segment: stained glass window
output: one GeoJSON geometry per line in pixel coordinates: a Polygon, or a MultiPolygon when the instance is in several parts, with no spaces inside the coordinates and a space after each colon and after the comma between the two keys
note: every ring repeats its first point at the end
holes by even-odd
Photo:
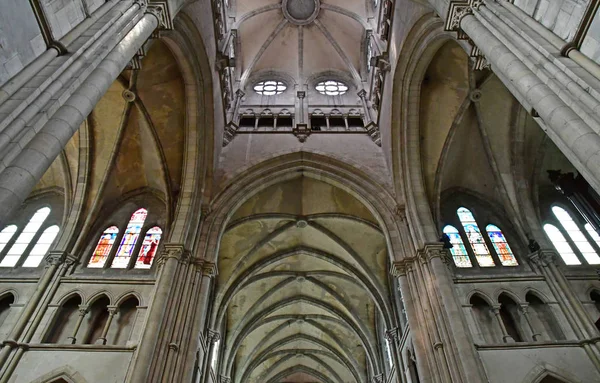
{"type": "Polygon", "coordinates": [[[318,92],[324,95],[332,96],[336,96],[345,94],[349,89],[347,85],[341,82],[333,80],[323,81],[318,83],[315,88],[318,92]]]}
{"type": "Polygon", "coordinates": [[[56,225],[47,228],[41,235],[31,251],[30,251],[29,255],[23,264],[23,267],[38,267],[54,241],[59,232],[59,227],[56,225]]]}
{"type": "Polygon", "coordinates": [[[254,87],[255,92],[261,95],[269,96],[278,95],[284,92],[287,87],[284,83],[280,81],[268,80],[269,81],[264,81],[257,83],[254,87]]]}
{"type": "Polygon", "coordinates": [[[14,267],[27,248],[39,229],[50,213],[51,209],[46,207],[38,210],[30,220],[9,250],[4,258],[0,263],[0,267],[14,267]]]}
{"type": "Polygon", "coordinates": [[[580,265],[581,263],[575,254],[573,250],[563,235],[558,228],[550,224],[544,225],[544,229],[547,235],[548,236],[566,265],[580,265]]]}
{"type": "Polygon", "coordinates": [[[134,212],[128,224],[114,259],[111,266],[113,268],[127,268],[138,238],[147,215],[147,210],[143,209],[140,209],[134,212]]]}
{"type": "MultiPolygon", "coordinates": [[[[600,236],[589,223],[586,223],[584,227],[591,237],[596,243],[600,248],[600,236]]],[[[0,235],[1,237],[1,233],[0,235]]],[[[1,251],[1,247],[0,249],[1,251]]]]}
{"type": "Polygon", "coordinates": [[[557,218],[577,248],[582,254],[589,264],[600,264],[600,258],[586,238],[580,228],[573,220],[567,211],[555,205],[552,209],[554,214],[557,218]]]}
{"type": "Polygon", "coordinates": [[[443,232],[449,237],[450,243],[454,246],[450,249],[454,260],[455,265],[460,268],[464,268],[473,267],[467,251],[458,230],[452,226],[448,225],[444,227],[443,232]]]}
{"type": "Polygon", "coordinates": [[[157,226],[151,228],[147,231],[141,248],[136,261],[135,268],[146,269],[150,268],[151,266],[161,239],[162,230],[157,226]]]}
{"type": "Polygon", "coordinates": [[[514,255],[501,230],[496,226],[491,224],[485,227],[489,237],[498,255],[503,266],[518,266],[518,263],[514,255]]]}
{"type": "Polygon", "coordinates": [[[105,264],[115,241],[118,235],[119,229],[115,226],[111,226],[105,230],[102,234],[100,238],[89,262],[87,267],[94,268],[102,268],[105,264]]]}
{"type": "Polygon", "coordinates": [[[472,214],[468,209],[462,207],[457,210],[458,216],[464,228],[467,237],[476,257],[479,266],[484,267],[492,267],[496,265],[488,249],[484,239],[472,214]]]}
{"type": "Polygon", "coordinates": [[[15,225],[9,225],[0,232],[0,253],[8,243],[10,241],[17,230],[17,226],[15,225]]]}

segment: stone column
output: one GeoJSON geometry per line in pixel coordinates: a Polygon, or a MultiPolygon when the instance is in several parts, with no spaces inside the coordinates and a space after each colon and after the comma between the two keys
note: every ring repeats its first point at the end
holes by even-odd
{"type": "MultiPolygon", "coordinates": [[[[545,278],[549,287],[578,339],[585,341],[598,337],[598,331],[582,304],[572,289],[571,285],[556,264],[556,260],[558,256],[553,250],[540,249],[536,252],[529,255],[528,258],[532,263],[535,271],[542,274],[545,278]]],[[[600,370],[600,349],[596,343],[584,342],[583,347],[590,358],[598,370],[600,370]]]]}
{"type": "Polygon", "coordinates": [[[516,341],[511,337],[513,336],[509,335],[503,320],[502,320],[500,312],[501,306],[499,305],[495,305],[491,308],[496,318],[501,329],[503,340],[506,343],[513,343],[516,341]]]}
{"type": "Polygon", "coordinates": [[[408,323],[409,328],[412,336],[412,340],[418,373],[422,383],[430,383],[434,382],[432,375],[432,369],[430,357],[426,348],[423,332],[423,325],[419,319],[410,283],[407,276],[408,269],[411,268],[412,259],[406,259],[399,262],[395,262],[392,266],[392,275],[397,278],[399,282],[399,288],[403,296],[408,323]]]}
{"type": "Polygon", "coordinates": [[[80,305],[79,310],[79,314],[78,319],[72,333],[73,334],[66,339],[68,339],[70,344],[76,344],[77,334],[85,317],[88,312],[88,306],[86,305],[80,305]]]}
{"type": "Polygon", "coordinates": [[[402,335],[400,327],[395,327],[395,328],[388,330],[385,337],[389,345],[393,360],[396,367],[396,372],[398,376],[398,380],[405,382],[406,380],[402,375],[403,367],[403,363],[401,355],[400,344],[402,335]]]}
{"type": "Polygon", "coordinates": [[[6,221],[30,193],[46,171],[63,149],[82,123],[136,53],[159,25],[162,17],[159,13],[160,8],[154,7],[148,7],[149,11],[129,32],[88,77],[84,79],[79,87],[63,105],[53,115],[40,131],[29,142],[0,175],[0,223],[6,221]]]}
{"type": "Polygon", "coordinates": [[[115,315],[117,314],[118,310],[119,309],[115,306],[108,306],[107,309],[109,313],[109,315],[106,322],[101,335],[100,338],[95,341],[95,345],[96,344],[106,345],[107,341],[107,339],[106,338],[111,325],[115,315]]]}
{"type": "Polygon", "coordinates": [[[156,260],[159,267],[154,295],[147,314],[146,324],[135,359],[133,362],[132,382],[142,382],[149,381],[148,377],[154,356],[154,354],[160,350],[156,350],[163,325],[164,318],[168,309],[171,307],[171,301],[176,285],[176,274],[178,270],[179,263],[189,257],[189,253],[182,244],[166,243],[163,248],[163,251],[156,260]]]}
{"type": "Polygon", "coordinates": [[[539,51],[517,51],[521,41],[511,41],[511,47],[501,41],[507,33],[501,20],[488,11],[484,11],[486,2],[482,0],[451,1],[445,29],[459,32],[460,37],[466,35],[486,58],[488,62],[518,100],[538,116],[536,120],[558,147],[583,175],[596,191],[600,191],[600,152],[600,135],[596,131],[598,123],[593,114],[586,112],[586,103],[582,100],[589,97],[579,85],[571,81],[568,87],[560,82],[563,71],[559,69],[554,74],[545,69],[556,66],[548,57],[541,59],[539,51]],[[534,55],[537,62],[527,62],[534,55]]]}
{"type": "Polygon", "coordinates": [[[214,346],[216,342],[218,342],[221,338],[219,332],[208,329],[206,335],[206,343],[208,352],[205,354],[203,370],[204,371],[202,381],[204,383],[209,383],[210,371],[212,367],[211,362],[213,358],[213,353],[216,351],[214,346]]]}
{"type": "MultiPolygon", "coordinates": [[[[420,252],[427,258],[431,273],[431,279],[427,282],[433,288],[434,296],[439,298],[438,303],[441,309],[442,323],[438,323],[440,327],[448,332],[448,341],[453,342],[458,353],[451,352],[458,367],[466,382],[482,382],[485,378],[485,374],[473,342],[471,335],[456,294],[448,266],[449,256],[442,243],[427,243],[420,252]]],[[[450,344],[447,351],[451,351],[450,344]]]]}
{"type": "Polygon", "coordinates": [[[522,313],[527,323],[531,333],[533,341],[537,341],[541,339],[541,335],[538,331],[537,333],[536,330],[532,323],[528,310],[529,304],[521,304],[520,307],[522,313]]]}

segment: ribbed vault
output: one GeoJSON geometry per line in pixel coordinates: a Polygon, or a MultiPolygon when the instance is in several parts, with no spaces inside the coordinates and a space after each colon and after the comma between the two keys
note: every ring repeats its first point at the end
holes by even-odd
{"type": "Polygon", "coordinates": [[[392,321],[388,291],[385,238],[369,210],[350,194],[326,183],[302,176],[265,189],[242,204],[232,216],[223,234],[219,250],[219,277],[213,319],[214,327],[223,334],[219,350],[219,373],[235,382],[263,383],[268,382],[364,382],[383,370],[382,334],[392,321]]]}

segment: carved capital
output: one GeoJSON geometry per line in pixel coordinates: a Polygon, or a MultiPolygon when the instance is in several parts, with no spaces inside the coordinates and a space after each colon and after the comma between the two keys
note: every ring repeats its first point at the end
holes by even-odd
{"type": "Polygon", "coordinates": [[[546,267],[556,262],[557,257],[555,252],[552,250],[547,250],[541,249],[528,255],[529,260],[536,265],[542,267],[546,267]]]}
{"type": "Polygon", "coordinates": [[[168,243],[163,246],[163,251],[159,255],[157,261],[161,267],[168,259],[175,259],[181,262],[185,262],[189,260],[189,251],[186,250],[183,244],[168,243]]]}
{"type": "Polygon", "coordinates": [[[385,336],[386,339],[391,343],[399,344],[400,340],[400,329],[397,327],[391,329],[386,331],[385,336]]]}
{"type": "Polygon", "coordinates": [[[377,375],[376,375],[372,377],[371,382],[374,383],[384,383],[384,374],[382,373],[377,375]]]}
{"type": "Polygon", "coordinates": [[[367,93],[366,90],[362,89],[357,93],[358,97],[362,98],[366,98],[367,93]]]}
{"type": "Polygon", "coordinates": [[[219,375],[219,383],[231,383],[231,378],[221,375],[219,375]]]}
{"type": "Polygon", "coordinates": [[[84,316],[88,313],[89,307],[86,305],[80,305],[78,309],[79,314],[80,316],[84,316]]]}
{"type": "Polygon", "coordinates": [[[170,12],[168,1],[160,0],[150,0],[146,12],[152,14],[156,16],[159,22],[159,29],[166,30],[172,30],[173,28],[172,18],[170,12]]]}
{"type": "Polygon", "coordinates": [[[407,258],[400,261],[393,262],[392,266],[391,264],[390,272],[394,277],[398,278],[406,275],[411,268],[411,265],[414,260],[414,258],[407,258]]]}
{"type": "Polygon", "coordinates": [[[427,243],[423,248],[418,251],[418,255],[422,258],[424,262],[430,262],[436,258],[440,258],[444,263],[449,264],[450,262],[450,257],[442,242],[433,242],[431,243],[427,243]]]}
{"type": "Polygon", "coordinates": [[[460,27],[460,23],[463,17],[473,13],[473,10],[477,10],[483,3],[483,0],[464,0],[460,1],[451,1],[448,10],[445,27],[445,31],[454,31],[459,33],[459,39],[464,35],[460,27]]]}
{"type": "Polygon", "coordinates": [[[212,262],[205,261],[202,267],[202,272],[203,276],[206,276],[212,278],[217,276],[218,274],[218,269],[216,264],[212,262]]]}
{"type": "Polygon", "coordinates": [[[51,266],[57,266],[66,263],[69,265],[73,264],[75,262],[75,258],[65,251],[51,251],[46,255],[45,259],[46,267],[51,266]]]}
{"type": "Polygon", "coordinates": [[[220,334],[219,332],[209,329],[207,332],[206,338],[209,345],[213,344],[217,342],[221,339],[220,334]]]}

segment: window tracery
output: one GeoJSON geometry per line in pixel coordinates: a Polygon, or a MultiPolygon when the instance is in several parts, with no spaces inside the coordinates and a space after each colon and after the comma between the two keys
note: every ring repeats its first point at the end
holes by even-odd
{"type": "Polygon", "coordinates": [[[133,213],[130,218],[125,229],[122,233],[118,226],[114,225],[110,226],[103,231],[93,251],[87,264],[87,268],[107,268],[126,269],[132,267],[136,269],[150,269],[157,252],[163,232],[159,226],[153,226],[144,231],[144,226],[148,213],[147,209],[141,208],[133,213]],[[141,244],[137,244],[140,236],[144,236],[141,244]],[[118,242],[120,244],[116,250],[114,244],[118,242]],[[131,258],[135,255],[134,261],[131,258]]]}
{"type": "Polygon", "coordinates": [[[470,210],[462,207],[457,210],[458,216],[466,234],[477,261],[480,267],[491,267],[495,266],[494,261],[476,222],[475,219],[470,210]]]}
{"type": "Polygon", "coordinates": [[[288,88],[283,82],[279,81],[271,80],[263,81],[256,84],[253,88],[255,92],[261,95],[268,96],[272,96],[281,94],[288,88]]]}
{"type": "Polygon", "coordinates": [[[548,223],[544,225],[544,230],[566,265],[580,265],[584,263],[591,265],[595,265],[600,264],[600,257],[598,251],[595,247],[600,248],[600,237],[590,224],[581,225],[574,219],[572,214],[562,207],[555,205],[550,209],[557,223],[548,223]]]}
{"type": "Polygon", "coordinates": [[[318,83],[315,88],[318,92],[324,95],[331,96],[340,96],[346,93],[349,89],[347,85],[342,82],[334,80],[327,80],[318,83]]]}
{"type": "Polygon", "coordinates": [[[59,226],[55,225],[49,227],[45,227],[43,232],[39,234],[51,212],[50,207],[44,207],[37,210],[25,226],[20,233],[17,225],[10,225],[4,228],[0,233],[0,253],[6,252],[0,263],[0,267],[14,267],[19,265],[19,261],[26,255],[27,255],[22,267],[37,267],[41,262],[59,233],[59,226]],[[16,234],[17,236],[13,243],[10,244],[16,234]],[[35,245],[31,246],[35,240],[35,245]],[[7,251],[8,244],[10,246],[7,251]]]}
{"type": "Polygon", "coordinates": [[[483,235],[473,214],[470,210],[464,207],[459,207],[456,211],[460,227],[449,225],[444,226],[442,231],[448,238],[451,245],[450,251],[453,257],[454,263],[457,268],[469,268],[473,267],[471,256],[473,256],[479,267],[494,267],[498,265],[498,261],[501,266],[513,267],[520,266],[502,230],[497,225],[491,224],[485,225],[485,230],[487,237],[483,235]],[[490,251],[490,244],[493,248],[494,252],[490,251]],[[465,239],[470,246],[465,246],[465,239]]]}

